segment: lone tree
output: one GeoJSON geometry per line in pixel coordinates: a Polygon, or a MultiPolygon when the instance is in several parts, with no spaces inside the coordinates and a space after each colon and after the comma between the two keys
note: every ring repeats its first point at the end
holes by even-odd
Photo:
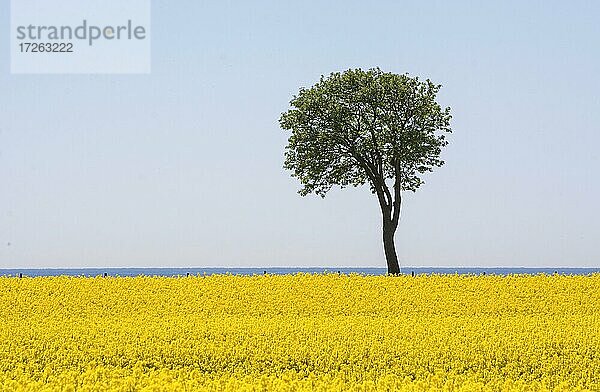
{"type": "Polygon", "coordinates": [[[383,225],[383,244],[389,273],[395,274],[400,272],[394,241],[394,237],[399,221],[403,191],[416,191],[423,182],[422,175],[445,163],[439,158],[442,148],[448,144],[443,133],[450,132],[450,107],[442,109],[436,101],[436,96],[441,86],[433,83],[429,80],[421,81],[416,77],[385,72],[377,68],[366,71],[356,69],[321,77],[320,81],[310,88],[303,88],[291,99],[291,109],[281,115],[280,124],[283,129],[291,131],[286,149],[284,167],[292,171],[292,176],[297,177],[303,186],[299,193],[303,196],[314,193],[323,197],[335,184],[341,187],[369,185],[371,192],[376,195],[381,209],[383,225]]]}

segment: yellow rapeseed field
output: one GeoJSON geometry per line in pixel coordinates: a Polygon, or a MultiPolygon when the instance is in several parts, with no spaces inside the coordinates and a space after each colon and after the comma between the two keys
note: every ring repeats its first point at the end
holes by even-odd
{"type": "Polygon", "coordinates": [[[582,276],[400,276],[320,275],[302,274],[283,276],[248,276],[97,278],[69,277],[24,278],[0,277],[0,391],[40,390],[45,391],[139,391],[303,390],[368,391],[533,391],[600,390],[600,275],[582,276]]]}

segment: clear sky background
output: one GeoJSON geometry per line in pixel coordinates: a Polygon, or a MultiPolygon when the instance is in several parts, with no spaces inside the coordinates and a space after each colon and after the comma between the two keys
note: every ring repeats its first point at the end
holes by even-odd
{"type": "Polygon", "coordinates": [[[396,243],[402,266],[600,266],[600,151],[600,1],[405,2],[331,1],[154,1],[152,12],[152,73],[148,75],[10,75],[8,1],[1,2],[0,15],[0,268],[44,267],[301,266],[384,266],[378,201],[366,188],[334,190],[326,198],[298,196],[299,184],[282,169],[286,133],[278,128],[278,119],[299,87],[312,85],[322,74],[358,67],[412,74],[444,84],[438,100],[452,109],[454,131],[444,155],[447,164],[426,178],[426,184],[415,194],[406,196],[396,243]]]}

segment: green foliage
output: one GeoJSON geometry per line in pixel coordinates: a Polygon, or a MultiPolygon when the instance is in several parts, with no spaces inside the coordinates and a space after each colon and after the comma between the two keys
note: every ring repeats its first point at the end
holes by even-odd
{"type": "Polygon", "coordinates": [[[415,77],[384,72],[377,68],[366,71],[357,69],[322,77],[313,87],[300,89],[299,93],[290,101],[291,109],[281,115],[280,124],[283,129],[291,131],[285,154],[285,168],[291,170],[293,176],[298,178],[303,186],[299,194],[315,193],[323,197],[335,185],[342,187],[368,184],[373,192],[391,207],[393,201],[385,180],[393,180],[396,197],[403,190],[415,191],[423,182],[421,175],[444,163],[440,158],[441,149],[448,144],[443,133],[450,132],[450,108],[442,109],[435,99],[440,87],[429,80],[421,81],[415,77]]]}

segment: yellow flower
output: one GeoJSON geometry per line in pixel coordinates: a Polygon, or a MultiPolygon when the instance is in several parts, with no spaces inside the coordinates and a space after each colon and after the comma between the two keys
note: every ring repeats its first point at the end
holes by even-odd
{"type": "Polygon", "coordinates": [[[106,391],[264,391],[535,391],[600,390],[600,275],[580,276],[441,276],[398,277],[326,274],[244,276],[100,278],[59,277],[23,278],[0,277],[0,391],[106,391]]]}

